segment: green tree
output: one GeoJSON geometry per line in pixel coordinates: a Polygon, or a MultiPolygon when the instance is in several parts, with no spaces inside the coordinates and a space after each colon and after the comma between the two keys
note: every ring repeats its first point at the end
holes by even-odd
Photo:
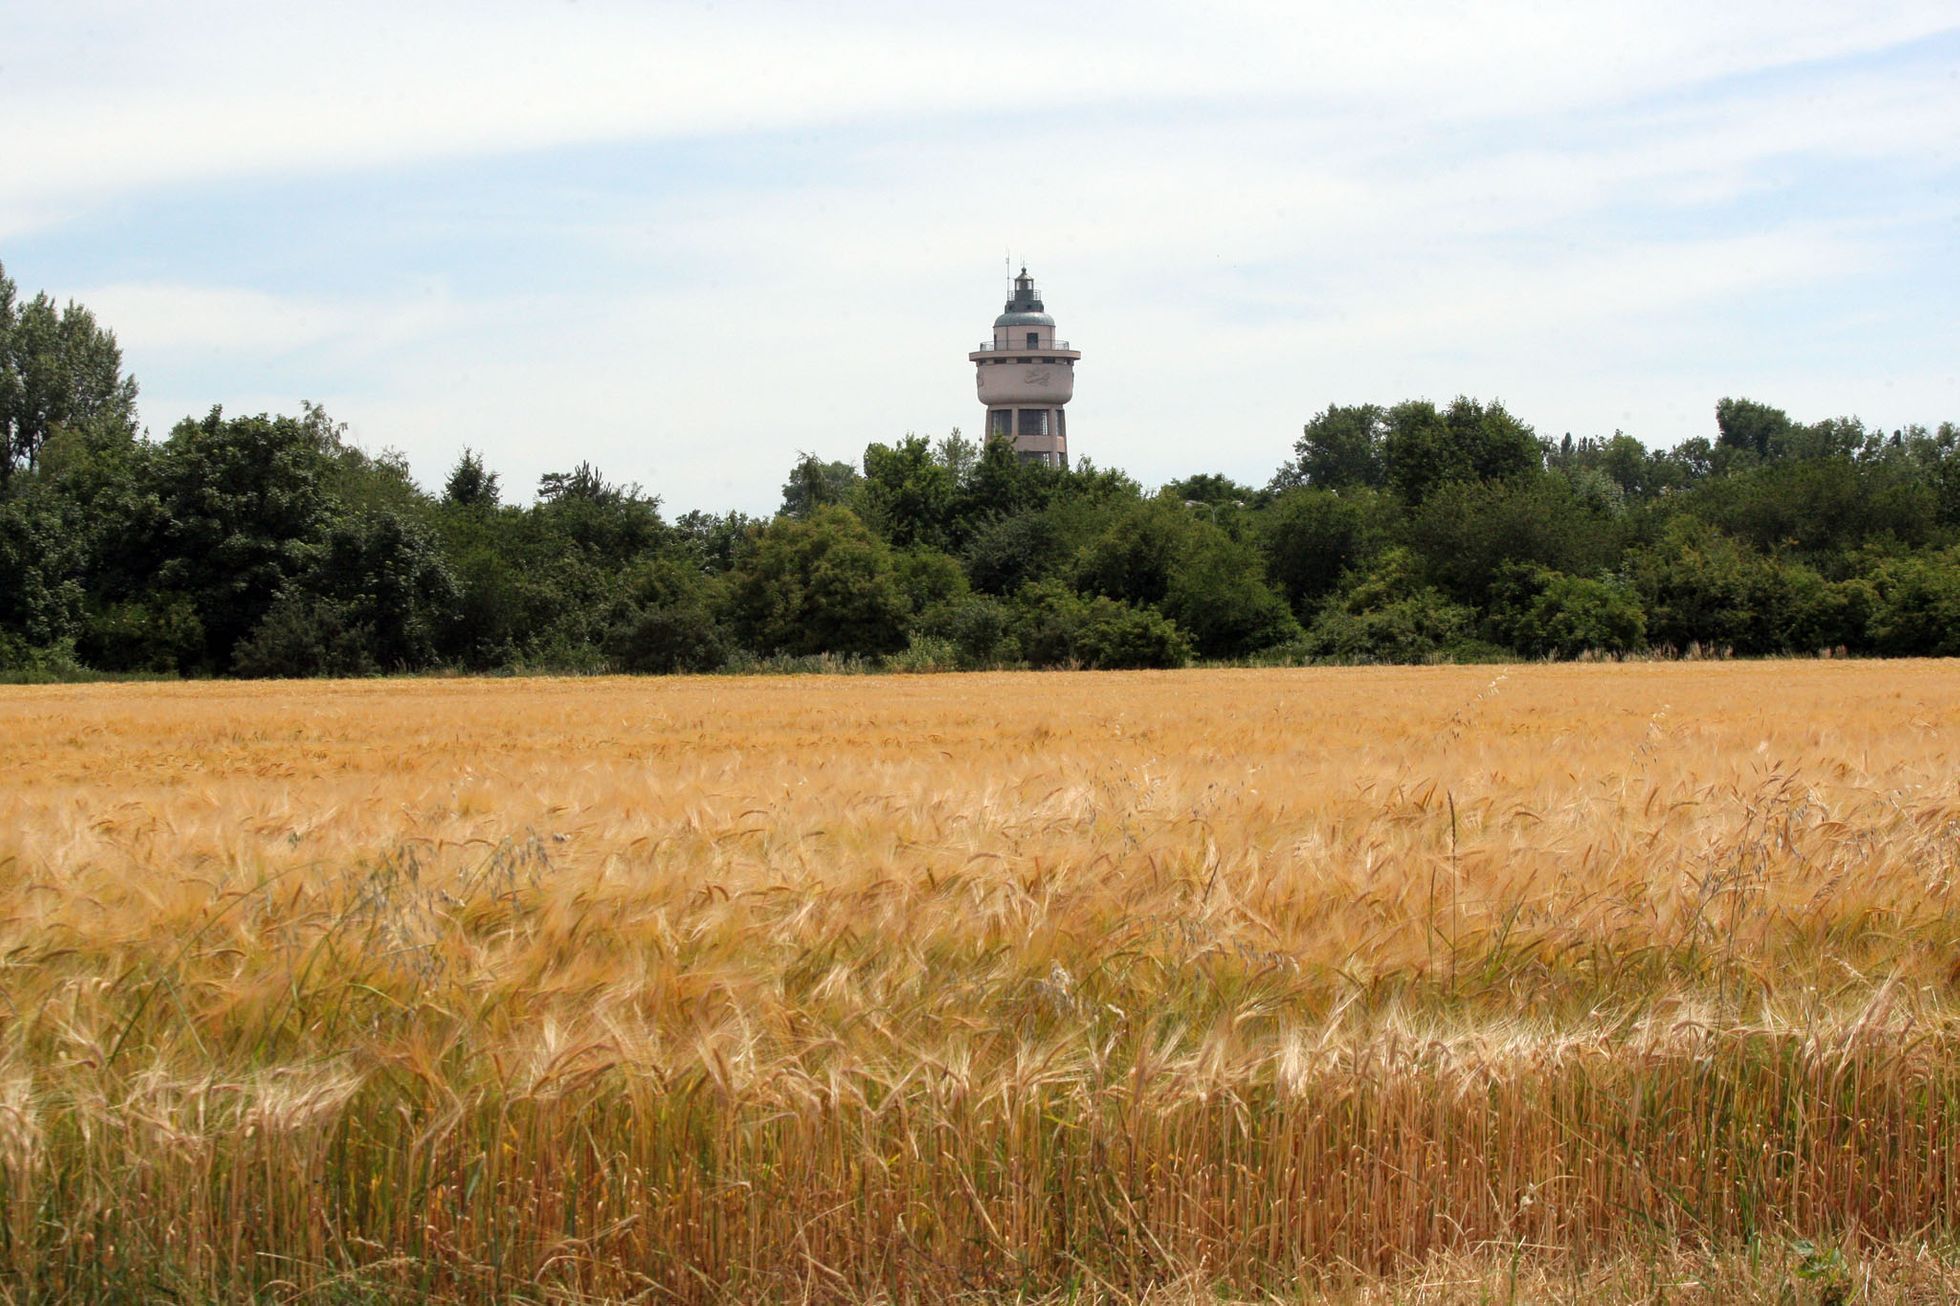
{"type": "Polygon", "coordinates": [[[936,458],[928,441],[912,434],[894,447],[875,442],[866,449],[863,460],[864,472],[855,501],[866,524],[899,549],[920,546],[943,550],[950,545],[954,532],[957,483],[950,469],[936,458]]]}
{"type": "Polygon", "coordinates": [[[1308,631],[1303,647],[1315,656],[1353,662],[1419,663],[1435,660],[1467,639],[1472,625],[1472,610],[1450,602],[1440,591],[1421,582],[1418,561],[1406,549],[1392,548],[1383,553],[1370,571],[1350,586],[1337,602],[1327,604],[1308,631]]]}
{"type": "Polygon", "coordinates": [[[800,519],[813,516],[821,507],[851,503],[859,478],[858,470],[848,462],[822,460],[814,453],[802,452],[782,488],[781,515],[800,519]]]}
{"type": "Polygon", "coordinates": [[[1162,492],[1172,498],[1187,504],[1204,504],[1215,508],[1232,507],[1245,507],[1255,505],[1263,498],[1263,493],[1218,473],[1199,473],[1165,483],[1162,492]]]}
{"type": "Polygon", "coordinates": [[[1386,413],[1382,452],[1385,481],[1411,505],[1423,503],[1438,487],[1452,482],[1522,478],[1542,470],[1544,452],[1531,428],[1516,419],[1498,401],[1487,404],[1461,395],[1443,412],[1427,401],[1411,401],[1396,405],[1386,413]]]}
{"type": "Polygon", "coordinates": [[[625,579],[623,596],[605,637],[605,652],[616,669],[628,672],[666,674],[709,671],[723,662],[726,650],[722,632],[713,615],[709,584],[698,570],[676,559],[660,558],[638,563],[625,579]]]}
{"type": "Polygon", "coordinates": [[[736,639],[757,653],[800,655],[823,653],[877,655],[895,651],[905,645],[906,600],[897,583],[889,548],[847,508],[828,504],[803,520],[782,516],[761,531],[729,577],[728,616],[736,639]]]}
{"type": "Polygon", "coordinates": [[[1377,488],[1384,484],[1386,472],[1385,448],[1389,417],[1379,405],[1364,404],[1351,406],[1329,405],[1304,426],[1301,438],[1295,443],[1295,457],[1279,469],[1272,481],[1272,490],[1281,491],[1303,487],[1332,490],[1362,487],[1377,488]]]}
{"type": "Polygon", "coordinates": [[[121,353],[113,332],[99,326],[89,310],[73,302],[60,309],[44,292],[23,303],[18,301],[17,287],[0,265],[0,489],[21,469],[34,467],[47,440],[63,427],[108,426],[133,434],[136,381],[123,375],[121,353]]]}
{"type": "Polygon", "coordinates": [[[1719,434],[1718,446],[1753,453],[1759,458],[1767,459],[1779,453],[1794,426],[1784,411],[1752,400],[1726,397],[1717,402],[1715,412],[1719,434]]]}
{"type": "Polygon", "coordinates": [[[1299,618],[1309,620],[1327,598],[1336,592],[1349,571],[1366,566],[1386,545],[1398,523],[1392,500],[1376,491],[1363,489],[1340,494],[1310,487],[1283,492],[1259,517],[1257,535],[1268,573],[1299,618]]]}
{"type": "Polygon", "coordinates": [[[1456,481],[1441,487],[1412,515],[1408,539],[1423,562],[1425,573],[1455,601],[1480,605],[1505,564],[1526,563],[1569,574],[1593,575],[1611,566],[1618,553],[1618,533],[1606,504],[1588,499],[1562,475],[1507,481],[1456,481]]]}
{"type": "Polygon", "coordinates": [[[250,676],[346,675],[426,669],[439,661],[439,641],[457,615],[459,590],[433,535],[413,519],[390,510],[358,512],[337,518],[328,526],[306,572],[294,579],[234,654],[234,669],[250,676]]]}
{"type": "Polygon", "coordinates": [[[672,528],[674,547],[687,555],[705,572],[712,575],[723,575],[732,568],[749,538],[763,523],[739,511],[718,514],[697,510],[691,510],[675,519],[672,528]]]}
{"type": "Polygon", "coordinates": [[[1181,504],[1160,497],[1128,509],[1085,546],[1076,561],[1075,578],[1078,589],[1136,605],[1159,605],[1169,592],[1172,572],[1180,556],[1192,545],[1201,525],[1181,504]]]}
{"type": "Polygon", "coordinates": [[[1285,601],[1265,582],[1263,560],[1256,549],[1208,527],[1174,564],[1161,610],[1191,639],[1197,653],[1208,658],[1237,658],[1298,639],[1302,632],[1285,601]]]}
{"type": "Polygon", "coordinates": [[[338,442],[338,430],[319,408],[310,408],[299,418],[263,415],[226,419],[215,406],[205,418],[180,422],[158,452],[153,471],[160,518],[154,522],[157,584],[188,597],[207,642],[197,665],[209,671],[229,668],[236,645],[265,618],[277,597],[314,564],[333,509],[327,493],[330,453],[338,442]]]}
{"type": "Polygon", "coordinates": [[[1495,588],[1501,593],[1493,608],[1493,622],[1500,641],[1526,656],[1571,658],[1585,652],[1629,653],[1645,647],[1645,614],[1633,589],[1613,580],[1571,576],[1530,565],[1511,565],[1495,588]]]}
{"type": "Polygon", "coordinates": [[[87,593],[82,582],[86,561],[70,507],[46,485],[16,486],[12,492],[0,497],[0,636],[10,636],[20,649],[48,650],[71,644],[80,631],[87,593]]]}
{"type": "Polygon", "coordinates": [[[443,499],[446,504],[462,509],[489,510],[500,506],[501,497],[498,474],[487,469],[478,451],[465,447],[445,482],[443,499]]]}
{"type": "Polygon", "coordinates": [[[582,461],[573,471],[548,473],[541,478],[534,517],[547,531],[584,551],[596,565],[615,570],[658,550],[667,543],[667,529],[659,514],[659,497],[646,495],[640,485],[610,483],[591,463],[582,461]]]}
{"type": "Polygon", "coordinates": [[[1890,559],[1879,566],[1871,579],[1876,598],[1870,617],[1870,636],[1876,649],[1885,654],[1942,657],[1960,656],[1960,548],[1950,548],[1939,553],[1890,559]]]}
{"type": "Polygon", "coordinates": [[[1690,645],[1727,646],[1742,652],[1774,651],[1777,647],[1764,614],[1771,573],[1767,562],[1747,545],[1706,524],[1685,516],[1669,520],[1658,542],[1629,552],[1626,568],[1647,616],[1648,634],[1655,642],[1686,650],[1690,645]]]}
{"type": "Polygon", "coordinates": [[[971,594],[929,608],[919,628],[926,634],[948,641],[952,646],[961,669],[981,669],[1010,664],[1020,659],[1021,649],[1016,633],[1016,611],[1005,601],[992,595],[971,594]]]}
{"type": "Polygon", "coordinates": [[[1165,668],[1185,665],[1191,655],[1190,643],[1174,623],[1155,610],[1103,596],[1086,597],[1055,581],[1027,585],[1015,598],[1015,639],[1027,660],[1036,667],[1077,665],[1092,669],[1165,668]]]}

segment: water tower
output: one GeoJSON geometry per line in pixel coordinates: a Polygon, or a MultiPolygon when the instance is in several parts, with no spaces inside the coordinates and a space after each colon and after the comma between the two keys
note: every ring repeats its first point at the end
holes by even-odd
{"type": "Polygon", "coordinates": [[[1081,352],[1070,349],[1068,341],[1056,339],[1054,319],[1047,313],[1025,265],[1014,281],[1014,294],[994,323],[993,338],[968,355],[976,365],[978,396],[987,409],[984,429],[988,440],[1008,437],[1022,460],[1064,467],[1068,464],[1065,406],[1072,396],[1074,364],[1081,352]]]}

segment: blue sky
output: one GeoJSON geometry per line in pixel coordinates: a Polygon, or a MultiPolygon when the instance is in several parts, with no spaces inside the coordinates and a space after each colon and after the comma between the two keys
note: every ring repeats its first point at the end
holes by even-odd
{"type": "Polygon", "coordinates": [[[1537,4],[1083,3],[1050,12],[959,5],[498,3],[118,4],[11,4],[0,21],[0,261],[22,286],[82,300],[119,333],[153,433],[206,408],[289,411],[318,400],[368,448],[400,448],[426,483],[437,483],[464,444],[481,449],[515,494],[584,457],[684,508],[767,510],[799,449],[854,459],[868,441],[978,427],[969,350],[1005,297],[1003,256],[1026,260],[1082,359],[1070,421],[1072,451],[1154,482],[1205,469],[1261,483],[1323,405],[1471,393],[1501,400],[1545,434],[1630,432],[1657,446],[1711,431],[1714,400],[1745,393],[1809,418],[1853,413],[1882,426],[1960,418],[1960,132],[1960,9],[1953,4],[1537,4]]]}

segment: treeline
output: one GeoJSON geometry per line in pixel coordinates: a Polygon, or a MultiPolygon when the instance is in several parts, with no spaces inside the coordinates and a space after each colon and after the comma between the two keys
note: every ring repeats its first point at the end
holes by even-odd
{"type": "Polygon", "coordinates": [[[1192,660],[1405,661],[1640,654],[1960,654],[1960,433],[1952,424],[1879,433],[1847,418],[1802,425],[1769,405],[1726,398],[1715,407],[1714,435],[1655,452],[1631,437],[1546,441],[1495,402],[1331,407],[1314,417],[1266,487],[1199,473],[1150,493],[1119,471],[1022,465],[1005,444],[912,438],[870,445],[855,464],[805,455],[791,467],[773,518],[692,512],[667,520],[656,497],[584,465],[544,477],[531,504],[506,504],[497,474],[466,450],[437,493],[417,486],[399,455],[358,450],[325,413],[185,419],[162,441],[141,439],[115,339],[81,307],[19,297],[0,272],[0,670],[26,677],[93,671],[255,676],[350,675],[443,668],[663,672],[856,662],[902,668],[1178,666],[1192,660]]]}

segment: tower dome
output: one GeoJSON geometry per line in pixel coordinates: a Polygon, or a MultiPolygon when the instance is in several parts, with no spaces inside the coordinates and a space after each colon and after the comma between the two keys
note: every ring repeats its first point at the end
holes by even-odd
{"type": "Polygon", "coordinates": [[[1049,315],[1025,265],[1014,280],[1014,292],[994,322],[993,337],[968,355],[976,367],[977,394],[987,410],[984,428],[987,440],[1009,439],[1021,459],[1064,467],[1068,465],[1065,406],[1072,396],[1074,363],[1082,356],[1064,340],[1055,339],[1055,320],[1049,315]]]}

